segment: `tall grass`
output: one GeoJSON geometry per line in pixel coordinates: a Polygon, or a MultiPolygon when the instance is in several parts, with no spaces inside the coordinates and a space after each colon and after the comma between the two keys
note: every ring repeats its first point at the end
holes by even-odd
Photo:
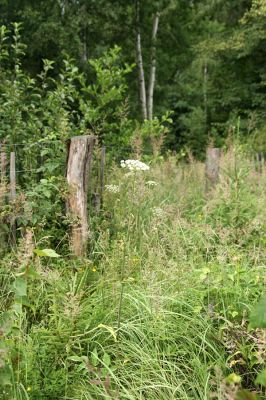
{"type": "Polygon", "coordinates": [[[2,384],[2,399],[58,400],[121,399],[165,400],[174,399],[227,399],[234,388],[224,384],[226,377],[233,372],[242,378],[242,386],[258,392],[263,389],[254,386],[254,379],[265,359],[262,332],[248,330],[248,317],[250,308],[263,291],[265,272],[265,191],[266,175],[257,173],[244,155],[232,150],[225,155],[222,163],[220,183],[208,195],[204,191],[204,165],[192,160],[188,165],[179,165],[173,156],[163,163],[151,165],[151,170],[127,176],[124,170],[114,166],[109,172],[109,184],[120,186],[118,192],[105,192],[104,209],[100,216],[91,216],[92,231],[90,256],[87,260],[60,259],[48,262],[32,257],[31,268],[35,271],[27,277],[27,298],[20,312],[14,305],[13,286],[21,266],[19,256],[10,255],[1,261],[1,288],[0,303],[3,316],[8,312],[12,314],[12,326],[3,325],[5,344],[2,363],[12,378],[6,385],[2,384]]]}

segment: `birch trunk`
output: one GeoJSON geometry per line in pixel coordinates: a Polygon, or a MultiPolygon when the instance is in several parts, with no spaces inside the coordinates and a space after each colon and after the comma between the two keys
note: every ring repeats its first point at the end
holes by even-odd
{"type": "Polygon", "coordinates": [[[148,98],[147,102],[148,104],[147,109],[148,119],[152,121],[153,115],[153,102],[154,90],[156,74],[156,43],[158,28],[159,21],[160,15],[158,11],[154,16],[153,23],[152,36],[151,57],[150,72],[149,81],[148,94],[148,98]]]}
{"type": "Polygon", "coordinates": [[[147,119],[147,111],[146,96],[145,77],[143,65],[142,50],[141,43],[140,22],[140,4],[139,0],[136,0],[135,4],[136,8],[136,54],[138,70],[139,95],[142,113],[143,119],[147,119]]]}
{"type": "Polygon", "coordinates": [[[204,63],[203,80],[203,89],[204,107],[205,118],[206,128],[208,124],[208,91],[207,93],[208,87],[208,66],[207,61],[206,59],[204,63]]]}

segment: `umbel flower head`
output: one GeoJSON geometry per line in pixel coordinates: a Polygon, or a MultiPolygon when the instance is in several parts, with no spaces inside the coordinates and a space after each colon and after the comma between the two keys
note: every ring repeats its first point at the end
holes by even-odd
{"type": "Polygon", "coordinates": [[[150,169],[150,167],[146,164],[138,160],[134,160],[128,159],[130,160],[122,160],[121,163],[120,162],[122,168],[126,168],[130,171],[146,171],[150,169]]]}
{"type": "Polygon", "coordinates": [[[151,187],[158,186],[158,183],[154,181],[150,181],[152,180],[146,182],[147,187],[148,186],[151,187]]]}
{"type": "Polygon", "coordinates": [[[111,185],[105,185],[106,190],[109,192],[113,193],[117,193],[121,190],[120,189],[118,185],[114,185],[110,184],[111,185]]]}

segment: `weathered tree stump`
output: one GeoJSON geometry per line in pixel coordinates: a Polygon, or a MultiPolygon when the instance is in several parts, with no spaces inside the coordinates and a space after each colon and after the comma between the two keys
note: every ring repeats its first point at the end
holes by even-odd
{"type": "Polygon", "coordinates": [[[206,167],[205,171],[206,179],[206,193],[210,190],[215,187],[215,186],[218,182],[219,178],[220,162],[221,153],[221,149],[218,148],[208,147],[206,153],[206,167]]]}
{"type": "Polygon", "coordinates": [[[87,208],[87,194],[92,160],[92,156],[95,139],[95,137],[87,135],[85,136],[78,136],[71,138],[69,143],[67,169],[67,181],[69,185],[69,194],[66,203],[67,213],[73,221],[71,225],[70,234],[70,246],[72,251],[75,256],[81,257],[86,255],[86,250],[89,230],[87,208]]]}

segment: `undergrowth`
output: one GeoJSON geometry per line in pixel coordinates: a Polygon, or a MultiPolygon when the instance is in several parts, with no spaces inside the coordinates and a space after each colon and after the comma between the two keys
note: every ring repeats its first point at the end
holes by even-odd
{"type": "Polygon", "coordinates": [[[96,216],[92,211],[89,257],[82,260],[72,259],[66,256],[52,258],[34,254],[34,248],[45,247],[45,236],[40,243],[34,243],[34,229],[24,236],[17,251],[5,255],[0,262],[1,291],[0,296],[1,323],[0,340],[0,394],[2,400],[38,400],[141,399],[146,400],[193,399],[252,399],[256,396],[266,396],[263,387],[254,383],[265,362],[265,334],[263,330],[249,328],[249,312],[263,292],[265,276],[265,192],[266,174],[254,172],[253,166],[240,151],[229,150],[222,161],[220,183],[211,191],[205,194],[204,165],[193,160],[188,164],[178,164],[174,156],[161,163],[151,163],[149,171],[129,173],[114,164],[109,170],[102,211],[96,216]]]}

